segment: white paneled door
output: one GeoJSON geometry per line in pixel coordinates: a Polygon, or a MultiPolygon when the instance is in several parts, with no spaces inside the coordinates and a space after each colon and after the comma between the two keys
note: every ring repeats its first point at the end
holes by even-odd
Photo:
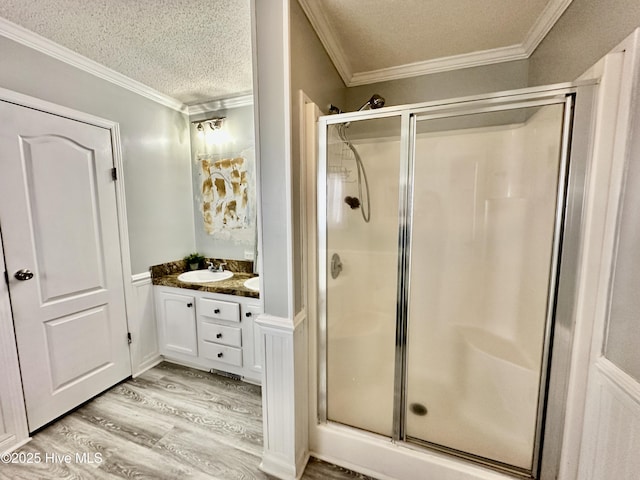
{"type": "Polygon", "coordinates": [[[58,116],[0,101],[0,220],[29,428],[33,431],[125,378],[131,374],[119,236],[111,138],[109,130],[58,116]]]}

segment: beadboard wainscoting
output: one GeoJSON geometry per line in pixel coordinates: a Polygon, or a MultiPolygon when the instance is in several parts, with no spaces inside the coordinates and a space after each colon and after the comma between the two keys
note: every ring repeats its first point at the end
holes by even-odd
{"type": "MultiPolygon", "coordinates": [[[[601,134],[596,144],[593,178],[598,182],[591,187],[594,211],[600,210],[602,225],[599,229],[592,229],[591,239],[595,252],[589,266],[585,268],[585,276],[593,285],[586,293],[591,299],[593,334],[590,338],[576,340],[585,347],[591,345],[581,430],[575,429],[568,441],[580,445],[578,461],[565,457],[566,473],[559,478],[586,480],[614,479],[619,480],[630,480],[638,478],[640,441],[640,382],[632,367],[637,359],[637,293],[634,288],[640,278],[634,267],[624,270],[629,265],[637,265],[637,194],[640,178],[637,161],[640,150],[640,137],[637,126],[640,115],[636,100],[640,94],[640,28],[636,30],[613,51],[621,55],[618,88],[613,86],[615,77],[610,74],[614,66],[610,55],[605,58],[602,90],[609,93],[602,96],[604,106],[601,111],[611,110],[611,117],[602,116],[598,130],[601,134]],[[623,339],[612,337],[612,332],[621,322],[630,325],[623,339]],[[610,174],[602,175],[597,172],[610,169],[610,174]]],[[[566,408],[572,408],[577,403],[570,398],[566,408]]],[[[586,249],[585,261],[589,261],[589,253],[586,249]]]]}
{"type": "Polygon", "coordinates": [[[592,367],[586,412],[578,478],[582,480],[616,479],[623,480],[636,478],[640,467],[640,405],[640,384],[602,356],[592,367]]]}
{"type": "Polygon", "coordinates": [[[308,439],[308,387],[307,332],[306,315],[303,310],[294,320],[263,314],[258,317],[256,323],[259,327],[259,338],[262,343],[263,361],[263,378],[262,389],[264,447],[262,461],[260,467],[264,472],[284,480],[293,480],[301,477],[309,458],[308,439]]]}
{"type": "Polygon", "coordinates": [[[131,276],[131,280],[133,305],[128,309],[129,315],[129,330],[131,337],[130,353],[132,368],[132,376],[135,377],[161,362],[161,358],[158,343],[157,326],[155,316],[152,282],[150,273],[144,273],[131,276]]]}

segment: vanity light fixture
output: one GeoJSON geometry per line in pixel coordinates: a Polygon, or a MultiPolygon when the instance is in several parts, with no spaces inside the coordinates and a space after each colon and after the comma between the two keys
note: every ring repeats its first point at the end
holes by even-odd
{"type": "Polygon", "coordinates": [[[198,125],[196,128],[199,133],[204,131],[204,124],[208,124],[212,131],[221,129],[223,124],[223,120],[227,117],[214,117],[201,120],[193,121],[190,123],[198,125]]]}

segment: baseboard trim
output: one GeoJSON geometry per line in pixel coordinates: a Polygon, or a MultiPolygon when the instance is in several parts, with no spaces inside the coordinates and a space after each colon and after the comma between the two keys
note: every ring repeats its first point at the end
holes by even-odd
{"type": "Polygon", "coordinates": [[[132,378],[135,378],[141,375],[147,371],[163,362],[163,357],[159,355],[147,361],[142,364],[137,372],[132,373],[132,378]]]}
{"type": "Polygon", "coordinates": [[[5,454],[10,453],[25,445],[31,441],[33,437],[29,437],[17,443],[13,444],[6,450],[1,452],[0,454],[4,455],[5,454]]]}
{"type": "Polygon", "coordinates": [[[304,469],[305,468],[299,469],[297,465],[294,466],[289,462],[267,452],[264,452],[259,468],[262,471],[281,480],[299,480],[302,476],[304,469]]]}

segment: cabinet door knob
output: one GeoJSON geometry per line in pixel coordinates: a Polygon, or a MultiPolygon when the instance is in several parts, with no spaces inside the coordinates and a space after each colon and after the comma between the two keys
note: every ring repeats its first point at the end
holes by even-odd
{"type": "Polygon", "coordinates": [[[14,275],[15,278],[20,281],[24,281],[32,279],[34,275],[30,270],[26,269],[22,269],[17,271],[14,275]]]}
{"type": "Polygon", "coordinates": [[[219,314],[220,313],[220,309],[216,308],[215,310],[214,308],[214,313],[217,314],[219,314]]]}
{"type": "Polygon", "coordinates": [[[185,305],[189,308],[191,308],[193,305],[194,304],[190,302],[185,305]]]}
{"type": "Polygon", "coordinates": [[[217,333],[216,336],[216,338],[222,338],[223,334],[222,336],[222,333],[217,333]]]}
{"type": "Polygon", "coordinates": [[[250,312],[246,312],[245,315],[247,317],[251,317],[252,315],[252,313],[250,312]]]}
{"type": "Polygon", "coordinates": [[[218,358],[222,358],[223,356],[223,352],[219,352],[217,355],[218,358]]]}

